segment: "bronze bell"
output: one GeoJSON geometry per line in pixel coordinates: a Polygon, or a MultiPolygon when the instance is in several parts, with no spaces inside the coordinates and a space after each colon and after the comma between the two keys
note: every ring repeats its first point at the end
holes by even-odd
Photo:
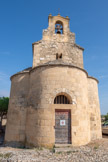
{"type": "Polygon", "coordinates": [[[57,34],[61,34],[61,31],[57,31],[57,34]]]}
{"type": "Polygon", "coordinates": [[[56,28],[55,29],[57,30],[57,34],[61,34],[62,27],[60,26],[62,25],[56,25],[56,28]]]}

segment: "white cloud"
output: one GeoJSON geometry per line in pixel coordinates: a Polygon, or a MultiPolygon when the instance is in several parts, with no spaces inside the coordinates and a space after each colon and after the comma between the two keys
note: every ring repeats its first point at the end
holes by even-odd
{"type": "Polygon", "coordinates": [[[99,78],[101,79],[108,78],[108,75],[100,75],[99,78]]]}
{"type": "Polygon", "coordinates": [[[10,77],[8,75],[2,72],[0,72],[0,81],[5,81],[10,77]]]}

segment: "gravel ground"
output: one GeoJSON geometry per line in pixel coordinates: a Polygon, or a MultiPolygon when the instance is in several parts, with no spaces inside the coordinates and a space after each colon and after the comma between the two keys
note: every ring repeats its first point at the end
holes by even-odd
{"type": "Polygon", "coordinates": [[[102,140],[98,140],[91,143],[85,146],[77,147],[73,147],[72,146],[71,151],[65,152],[66,153],[60,152],[55,153],[53,152],[55,151],[42,148],[26,149],[22,149],[7,147],[0,147],[0,162],[59,162],[57,161],[62,162],[108,162],[108,138],[103,138],[102,140]]]}

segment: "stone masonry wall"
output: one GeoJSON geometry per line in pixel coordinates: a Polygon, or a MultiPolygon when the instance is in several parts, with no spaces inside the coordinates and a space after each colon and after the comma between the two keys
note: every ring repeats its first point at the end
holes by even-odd
{"type": "Polygon", "coordinates": [[[96,139],[102,138],[101,123],[100,108],[99,102],[98,91],[97,83],[94,79],[90,78],[88,78],[88,99],[89,103],[90,119],[90,128],[91,136],[91,140],[95,140],[96,139]]]}
{"type": "Polygon", "coordinates": [[[12,77],[12,83],[10,99],[8,115],[8,120],[6,130],[5,142],[15,143],[19,142],[25,145],[34,146],[39,146],[52,147],[55,143],[55,128],[54,130],[55,122],[55,109],[71,109],[71,141],[73,146],[78,146],[86,144],[91,140],[98,139],[96,138],[101,138],[101,125],[99,104],[97,84],[96,80],[87,77],[87,73],[84,71],[78,68],[60,65],[53,66],[46,66],[35,68],[29,73],[18,74],[12,77]],[[57,95],[61,93],[68,96],[72,99],[72,103],[68,105],[62,104],[54,104],[54,99],[57,95]]]}
{"type": "Polygon", "coordinates": [[[83,68],[83,48],[75,44],[75,34],[71,32],[70,33],[69,23],[69,19],[70,18],[66,17],[65,18],[59,15],[55,16],[53,16],[49,15],[49,25],[47,29],[43,30],[43,36],[42,40],[37,42],[33,43],[33,67],[35,67],[45,63],[49,61],[53,61],[56,60],[56,54],[58,53],[59,55],[62,54],[62,60],[66,62],[66,63],[70,63],[81,68],[83,68]],[[61,22],[63,25],[63,34],[59,34],[55,33],[55,25],[57,21],[61,22]]]}
{"type": "Polygon", "coordinates": [[[75,45],[74,45],[70,43],[63,42],[51,41],[42,41],[35,44],[34,43],[33,52],[34,50],[33,55],[33,67],[38,66],[45,63],[49,61],[53,61],[56,60],[56,55],[57,53],[60,54],[62,53],[62,59],[65,63],[69,63],[73,64],[73,65],[78,67],[83,68],[83,53],[82,49],[81,49],[75,45]]]}
{"type": "Polygon", "coordinates": [[[83,70],[83,51],[84,49],[75,43],[75,33],[70,32],[69,23],[69,17],[63,17],[58,14],[57,16],[53,16],[50,14],[48,18],[49,24],[47,29],[43,30],[43,35],[42,40],[37,42],[33,43],[33,68],[29,68],[11,77],[11,90],[7,122],[5,140],[5,142],[9,142],[14,144],[20,143],[24,145],[35,146],[39,146],[52,147],[55,143],[55,109],[71,109],[71,142],[73,146],[78,146],[86,144],[92,140],[96,139],[101,138],[101,128],[100,111],[98,93],[97,82],[94,78],[88,77],[87,71],[83,70]],[[58,94],[62,94],[68,96],[72,100],[71,104],[54,104],[54,99],[58,94]],[[60,30],[60,25],[62,25],[62,33],[57,29],[58,32],[55,31],[57,23],[60,30]],[[57,53],[58,55],[62,54],[62,58],[56,58],[57,53]]]}
{"type": "Polygon", "coordinates": [[[12,81],[11,87],[11,91],[9,103],[8,115],[7,120],[6,131],[5,138],[5,142],[9,142],[15,144],[18,142],[24,143],[25,141],[25,134],[26,118],[27,102],[27,98],[29,90],[29,73],[25,73],[23,74],[19,74],[15,76],[13,76],[12,81]]]}
{"type": "Polygon", "coordinates": [[[43,40],[54,41],[54,40],[60,42],[69,42],[74,44],[75,42],[75,34],[71,32],[70,33],[69,23],[69,19],[70,18],[66,17],[65,18],[59,15],[55,16],[53,16],[49,15],[48,19],[49,21],[48,20],[49,25],[48,23],[48,28],[44,30],[43,31],[43,38],[42,38],[43,40]],[[63,33],[61,34],[57,34],[55,31],[55,25],[57,21],[58,23],[58,21],[62,23],[63,31],[63,33]]]}
{"type": "Polygon", "coordinates": [[[40,68],[36,68],[30,72],[30,82],[29,103],[26,125],[26,136],[27,144],[38,146],[48,146],[50,147],[54,145],[55,141],[55,132],[54,128],[55,122],[55,109],[71,109],[71,115],[72,113],[71,120],[71,127],[72,141],[72,145],[82,145],[88,143],[90,140],[90,124],[88,106],[88,100],[87,96],[88,92],[87,87],[87,74],[83,71],[76,68],[62,67],[44,67],[40,68]],[[75,104],[73,106],[72,104],[68,105],[54,105],[54,99],[58,93],[62,93],[70,95],[75,104]]]}

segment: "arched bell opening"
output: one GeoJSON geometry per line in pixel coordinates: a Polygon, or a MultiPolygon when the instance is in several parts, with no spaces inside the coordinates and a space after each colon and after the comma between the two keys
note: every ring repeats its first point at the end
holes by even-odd
{"type": "Polygon", "coordinates": [[[56,21],[55,26],[55,33],[58,34],[63,34],[63,23],[60,21],[56,21]]]}

